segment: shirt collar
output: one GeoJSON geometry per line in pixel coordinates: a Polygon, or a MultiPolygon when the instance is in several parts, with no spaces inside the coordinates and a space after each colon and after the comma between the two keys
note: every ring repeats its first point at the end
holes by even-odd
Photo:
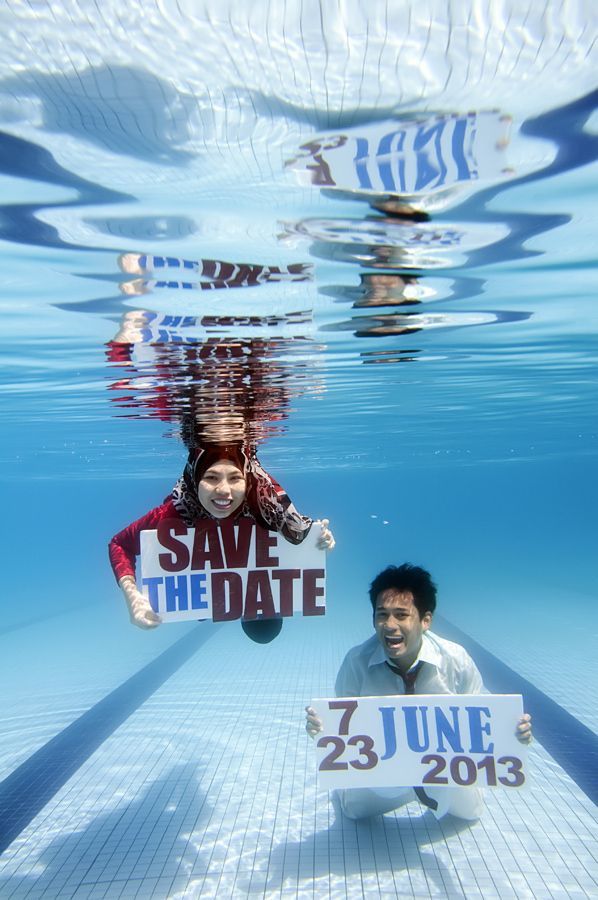
{"type": "MultiPolygon", "coordinates": [[[[418,655],[411,668],[421,661],[438,667],[441,661],[441,657],[434,643],[429,636],[429,632],[424,632],[422,636],[422,643],[418,655]]],[[[376,637],[376,645],[368,660],[368,668],[377,665],[382,665],[389,661],[378,639],[376,637]]]]}

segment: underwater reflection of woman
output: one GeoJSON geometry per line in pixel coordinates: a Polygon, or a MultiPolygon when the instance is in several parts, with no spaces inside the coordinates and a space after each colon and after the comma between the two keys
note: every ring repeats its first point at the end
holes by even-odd
{"type": "MultiPolygon", "coordinates": [[[[140,553],[140,531],[153,529],[164,519],[180,519],[191,528],[201,519],[219,520],[245,516],[253,519],[266,530],[279,532],[288,542],[301,544],[315,520],[299,514],[286,493],[262,467],[253,449],[239,444],[213,444],[192,449],[182,476],[164,502],[114,536],[109,547],[111,566],[128,605],[131,622],[142,628],[154,628],[161,621],[137,586],[135,579],[135,558],[140,553]]],[[[282,617],[272,619],[244,620],[241,625],[249,638],[260,643],[267,643],[277,636],[282,627],[282,617]]],[[[328,519],[316,521],[322,527],[317,546],[329,550],[334,547],[334,539],[328,527],[328,519]]]]}

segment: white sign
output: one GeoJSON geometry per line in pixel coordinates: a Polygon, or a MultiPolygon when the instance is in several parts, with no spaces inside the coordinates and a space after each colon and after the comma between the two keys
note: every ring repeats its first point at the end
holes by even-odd
{"type": "Polygon", "coordinates": [[[485,179],[502,178],[505,166],[504,150],[509,138],[510,119],[497,112],[473,113],[444,115],[421,119],[396,119],[320,134],[301,146],[296,157],[286,162],[286,166],[294,170],[302,181],[318,186],[406,196],[425,194],[485,179]]]}
{"type": "Polygon", "coordinates": [[[313,616],[325,614],[325,551],[316,547],[321,528],[315,524],[301,545],[293,545],[277,533],[262,529],[253,519],[244,517],[232,522],[207,519],[192,529],[176,518],[160,522],[157,529],[141,532],[141,590],[164,622],[210,619],[218,622],[294,615],[313,616]]]}
{"type": "Polygon", "coordinates": [[[521,695],[484,695],[411,695],[312,700],[311,704],[323,722],[323,732],[315,737],[320,786],[326,788],[435,786],[521,787],[525,782],[526,747],[515,738],[517,723],[523,712],[521,695]]]}

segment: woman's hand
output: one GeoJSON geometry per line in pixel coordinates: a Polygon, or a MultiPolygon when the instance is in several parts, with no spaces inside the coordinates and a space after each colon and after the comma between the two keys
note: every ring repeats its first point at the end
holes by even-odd
{"type": "Polygon", "coordinates": [[[315,524],[321,525],[321,532],[317,542],[317,548],[329,551],[333,549],[336,543],[332,533],[328,526],[329,526],[329,519],[324,519],[320,520],[316,520],[315,524]]]}
{"type": "Polygon", "coordinates": [[[317,713],[313,708],[308,706],[306,709],[306,730],[309,736],[313,738],[320,732],[323,730],[323,724],[317,713]]]}
{"type": "Polygon", "coordinates": [[[160,624],[162,620],[153,610],[148,600],[138,589],[135,581],[132,576],[123,576],[118,583],[122,590],[129,612],[131,623],[143,629],[151,629],[156,627],[160,624]]]}
{"type": "Polygon", "coordinates": [[[516,736],[519,741],[524,744],[529,744],[532,740],[532,735],[531,716],[528,714],[524,714],[518,721],[516,732],[516,736]]]}
{"type": "Polygon", "coordinates": [[[140,265],[141,259],[141,254],[129,252],[122,254],[118,257],[118,264],[122,271],[127,274],[131,274],[140,275],[145,274],[147,270],[140,265]]]}

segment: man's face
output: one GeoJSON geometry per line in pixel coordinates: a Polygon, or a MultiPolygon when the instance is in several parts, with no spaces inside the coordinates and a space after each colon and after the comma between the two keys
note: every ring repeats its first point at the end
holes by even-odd
{"type": "Polygon", "coordinates": [[[391,587],[378,595],[374,612],[374,625],[377,636],[389,661],[405,672],[414,662],[420,649],[423,634],[430,626],[433,614],[426,612],[421,620],[411,591],[400,592],[391,587]]]}

